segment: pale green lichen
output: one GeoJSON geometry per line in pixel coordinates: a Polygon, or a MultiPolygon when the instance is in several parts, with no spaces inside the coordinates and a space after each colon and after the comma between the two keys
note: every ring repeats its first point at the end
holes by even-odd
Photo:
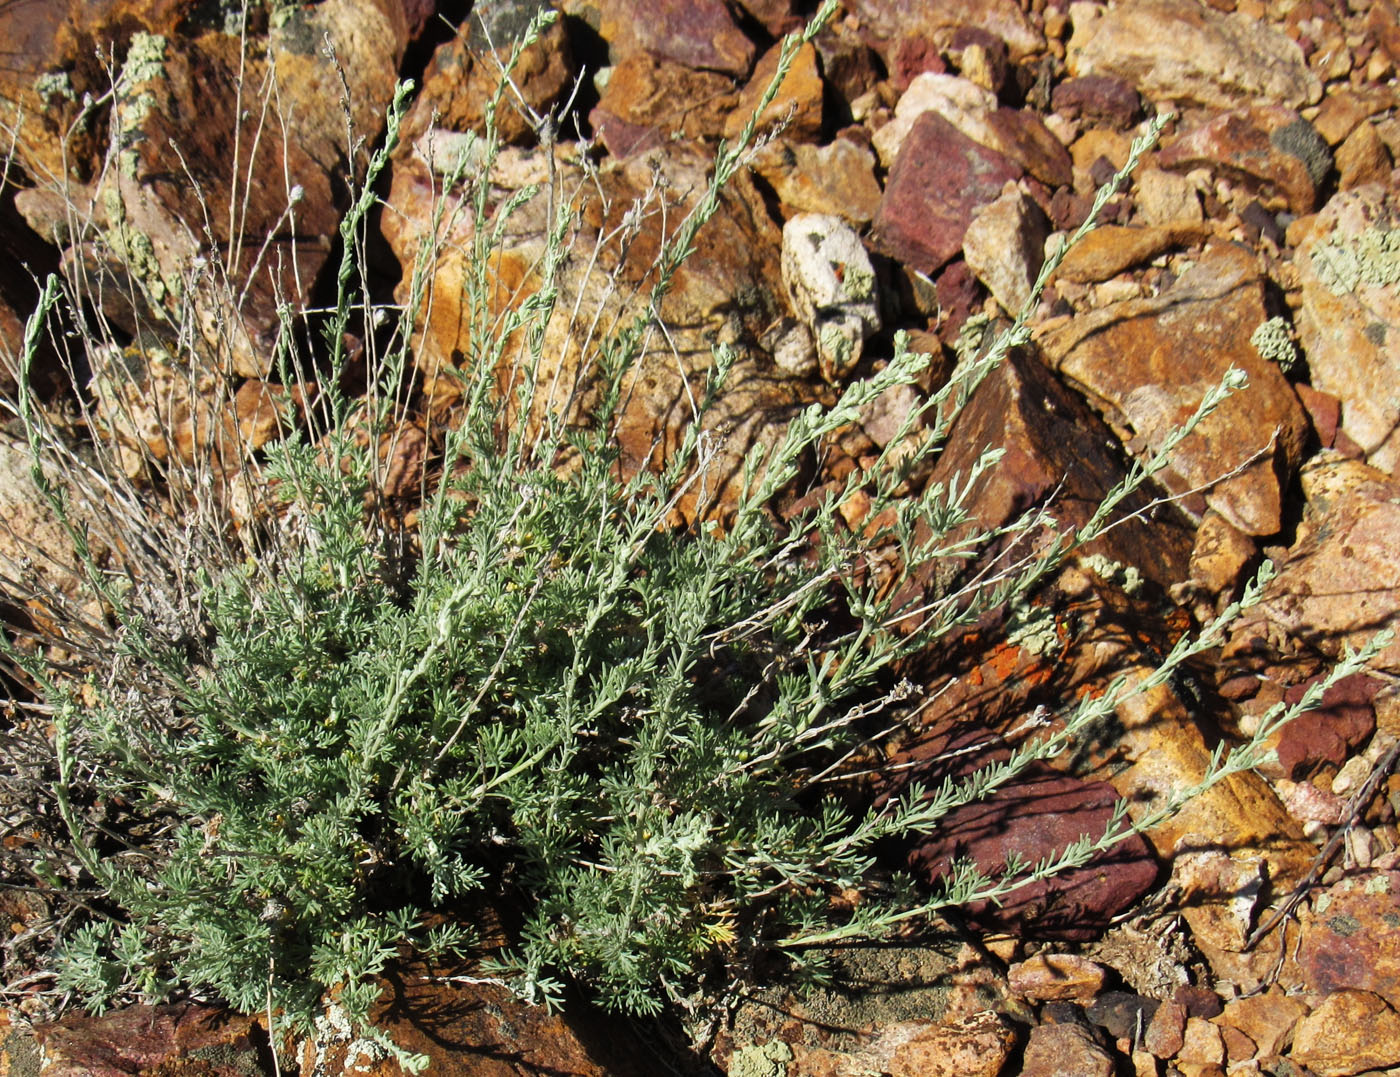
{"type": "Polygon", "coordinates": [[[873,273],[856,264],[846,264],[842,270],[842,291],[849,301],[869,302],[875,295],[875,277],[873,273]]]}
{"type": "Polygon", "coordinates": [[[1274,316],[1259,325],[1250,338],[1250,342],[1263,359],[1276,363],[1286,373],[1290,372],[1300,359],[1299,352],[1292,339],[1287,321],[1281,317],[1274,316]]]}
{"type": "Polygon", "coordinates": [[[124,86],[134,86],[164,77],[165,52],[167,40],[164,36],[138,32],[131,37],[122,71],[121,80],[124,86]]]}
{"type": "Polygon", "coordinates": [[[839,324],[826,324],[819,329],[818,350],[828,361],[832,370],[836,372],[846,371],[854,364],[855,354],[855,342],[846,326],[839,324]]]}
{"type": "Polygon", "coordinates": [[[64,71],[44,72],[36,78],[33,84],[34,91],[47,105],[55,99],[76,102],[77,98],[68,72],[64,71]]]}
{"type": "Polygon", "coordinates": [[[1334,294],[1340,296],[1351,293],[1362,287],[1382,287],[1400,283],[1400,228],[1371,227],[1353,235],[1345,235],[1338,228],[1315,246],[1311,254],[1312,267],[1319,280],[1334,294]]]}
{"type": "Polygon", "coordinates": [[[794,1052],[788,1044],[779,1039],[762,1045],[749,1045],[735,1052],[728,1063],[728,1077],[786,1077],[788,1064],[794,1057],[794,1052]]]}
{"type": "Polygon", "coordinates": [[[1142,575],[1136,566],[1122,564],[1101,553],[1095,553],[1080,558],[1081,565],[1093,571],[1102,579],[1108,582],[1116,584],[1130,597],[1136,594],[1141,588],[1144,582],[1142,575]]]}
{"type": "Polygon", "coordinates": [[[1008,614],[1007,627],[1007,642],[1038,657],[1055,651],[1060,644],[1053,611],[1043,606],[1014,601],[1008,614]]]}

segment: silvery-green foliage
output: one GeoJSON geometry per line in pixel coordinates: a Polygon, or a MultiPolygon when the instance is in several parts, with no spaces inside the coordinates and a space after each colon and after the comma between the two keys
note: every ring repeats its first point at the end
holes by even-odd
{"type": "MultiPolygon", "coordinates": [[[[466,302],[476,329],[459,422],[445,435],[411,534],[385,523],[378,435],[392,436],[436,251],[424,245],[394,337],[361,397],[341,391],[346,332],[366,311],[357,273],[364,227],[403,112],[405,90],[343,225],[338,298],[323,327],[330,368],[314,407],[237,480],[258,491],[255,524],[226,528],[199,472],[180,485],[196,518],[147,507],[99,448],[95,465],[73,450],[23,386],[16,407],[34,457],[33,478],[72,537],[79,569],[104,621],[87,634],[86,665],[55,667],[39,651],[10,648],[12,661],[38,691],[53,728],[47,793],[70,838],[65,861],[31,871],[89,894],[65,924],[54,955],[58,987],[93,1008],[190,992],[313,1028],[329,991],[353,1023],[368,1023],[382,974],[407,945],[442,958],[478,945],[467,921],[484,898],[518,906],[524,922],[482,970],[528,999],[550,1003],[572,979],[608,1007],[648,1014],[707,978],[721,984],[762,951],[788,954],[794,971],[821,974],[811,946],[864,936],[1079,865],[1136,829],[1122,814],[1106,833],[993,879],[962,863],[937,894],[877,871],[876,843],[931,833],[954,807],[990,793],[1034,760],[1055,756],[1124,697],[1125,685],[1067,710],[1061,725],[964,781],[910,790],[878,809],[823,793],[845,759],[912,709],[911,687],[891,675],[896,662],[1035,589],[1072,550],[1103,532],[1126,497],[1163,469],[1181,437],[1242,381],[1234,373],[1158,453],[1138,463],[1086,526],[1022,557],[980,568],[976,556],[990,541],[1042,528],[1040,510],[993,534],[974,525],[968,494],[1001,455],[991,446],[971,472],[908,496],[908,478],[938,454],[961,407],[1009,349],[1027,340],[1026,320],[1061,252],[1047,262],[1030,305],[984,350],[970,350],[870,470],[781,525],[770,510],[824,441],[889,388],[916,383],[929,361],[899,341],[884,368],[796,415],[775,445],[748,454],[741,493],[723,517],[677,528],[675,506],[704,485],[716,449],[703,423],[735,362],[721,347],[676,452],[656,469],[624,477],[613,432],[628,376],[644,358],[657,308],[753,139],[755,124],[718,153],[710,188],[661,250],[643,312],[598,340],[593,404],[580,421],[549,421],[531,435],[503,427],[494,371],[507,339],[526,341],[513,406],[530,415],[545,327],[555,313],[574,220],[561,199],[534,290],[497,322],[487,316],[491,258],[520,199],[493,206],[489,178],[498,151],[491,125],[448,176],[476,221],[466,302]],[[132,553],[116,566],[92,547],[82,513],[107,497],[123,507],[102,517],[132,553]],[[862,485],[890,522],[871,535],[851,532],[837,508],[862,485]],[[855,909],[828,899],[848,889],[865,893],[855,909]],[[903,585],[930,577],[950,584],[935,592],[903,585]]],[[[52,311],[79,300],[51,280],[26,337],[30,360],[52,311]]],[[[309,380],[294,355],[299,329],[289,311],[280,359],[285,385],[309,380]]],[[[1224,621],[1169,655],[1158,678],[1217,640],[1224,621]]],[[[1258,761],[1251,753],[1222,755],[1207,782],[1258,761]]],[[[765,105],[801,39],[793,39],[765,105]]],[[[1157,133],[1136,143],[1130,168],[1157,133]]]]}

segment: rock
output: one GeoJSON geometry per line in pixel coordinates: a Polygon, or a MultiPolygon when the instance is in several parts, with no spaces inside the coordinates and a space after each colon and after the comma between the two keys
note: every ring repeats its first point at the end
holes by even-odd
{"type": "Polygon", "coordinates": [[[1090,1004],[1085,1012],[1088,1022],[1103,1028],[1112,1039],[1136,1039],[1150,1023],[1161,1002],[1131,992],[1116,990],[1103,993],[1090,1004]]]}
{"type": "Polygon", "coordinates": [[[998,197],[1005,183],[1018,177],[1018,171],[1005,157],[974,142],[936,112],[923,113],[915,122],[888,177],[882,202],[873,224],[876,241],[884,251],[913,269],[931,275],[961,250],[964,235],[976,209],[998,197]]]}
{"type": "Polygon", "coordinates": [[[1223,516],[1213,510],[1208,510],[1197,530],[1196,541],[1191,554],[1189,573],[1190,582],[1211,596],[1232,596],[1244,579],[1246,570],[1258,554],[1257,546],[1250,537],[1231,525],[1223,516]]]}
{"type": "Polygon", "coordinates": [[[723,0],[567,0],[561,6],[566,13],[584,18],[608,44],[610,61],[615,64],[640,52],[656,59],[743,78],[750,74],[756,50],[752,41],[739,29],[723,0]]]}
{"type": "Polygon", "coordinates": [[[1181,222],[1198,223],[1204,219],[1198,189],[1188,177],[1154,168],[1141,170],[1134,176],[1136,208],[1148,225],[1167,225],[1181,222]]]}
{"type": "Polygon", "coordinates": [[[1356,873],[1315,894],[1300,915],[1301,932],[1298,948],[1298,962],[1304,972],[1309,989],[1322,995],[1349,989],[1374,993],[1394,1007],[1400,1007],[1400,939],[1394,929],[1395,907],[1400,890],[1400,872],[1381,870],[1356,873]]]}
{"type": "Polygon", "coordinates": [[[1294,257],[1303,291],[1297,322],[1299,338],[1308,360],[1313,387],[1342,399],[1342,431],[1363,449],[1372,465],[1395,474],[1400,464],[1400,396],[1376,388],[1400,384],[1400,276],[1400,188],[1369,185],[1335,195],[1324,208],[1294,257]]]}
{"type": "Polygon", "coordinates": [[[1208,248],[1194,267],[1161,296],[1119,303],[1044,332],[1039,343],[1048,362],[1083,390],[1128,443],[1148,452],[1192,414],[1206,391],[1232,366],[1246,372],[1249,390],[1233,394],[1176,449],[1172,463],[1158,478],[1170,489],[1181,490],[1210,484],[1204,501],[1245,534],[1269,536],[1281,528],[1282,492],[1277,475],[1291,473],[1300,459],[1308,427],[1305,414],[1280,370],[1260,357],[1248,338],[1268,316],[1261,280],[1252,257],[1233,247],[1208,248]]]}
{"type": "Polygon", "coordinates": [[[674,62],[659,60],[639,52],[614,65],[597,105],[589,112],[589,121],[613,158],[623,158],[663,148],[677,135],[690,140],[717,139],[734,112],[738,97],[728,76],[714,72],[699,71],[674,62]]]}
{"type": "MultiPolygon", "coordinates": [[[[791,68],[774,98],[760,116],[759,133],[781,121],[785,123],[782,133],[783,139],[795,143],[814,141],[821,135],[823,124],[823,82],[817,66],[817,54],[813,44],[807,43],[799,48],[793,59],[791,68]]],[[[775,76],[782,47],[781,42],[772,47],[759,61],[734,110],[730,114],[724,127],[724,138],[736,140],[775,76]]]]}
{"type": "Polygon", "coordinates": [[[1275,986],[1263,993],[1232,999],[1226,1003],[1218,1022],[1223,1029],[1236,1029],[1248,1036],[1256,1048],[1258,1057],[1265,1059],[1281,1056],[1292,1040],[1299,1020],[1308,1013],[1308,1006],[1300,999],[1289,995],[1275,986]]]}
{"type": "Polygon", "coordinates": [[[1196,1017],[1189,1017],[1186,1022],[1183,1039],[1183,1044],[1177,1056],[1178,1065],[1215,1066],[1223,1066],[1226,1060],[1224,1043],[1219,1027],[1204,1018],[1196,1017]]]}
{"type": "MultiPolygon", "coordinates": [[[[1062,531],[1085,526],[1103,497],[1126,477],[1121,459],[1109,449],[1111,434],[1086,405],[1033,358],[1017,352],[991,372],[956,419],[930,481],[948,483],[969,472],[988,446],[1006,450],[1002,463],[981,477],[967,502],[977,525],[990,530],[1005,526],[1030,506],[1044,504],[1062,531]]],[[[1185,572],[1191,541],[1190,529],[1162,518],[1149,526],[1139,520],[1127,520],[1079,551],[1085,556],[1099,555],[1121,565],[1130,565],[1165,588],[1180,579],[1185,572]]],[[[1145,506],[1148,499],[1140,493],[1120,506],[1126,515],[1145,506]]],[[[1031,548],[1045,536],[1029,536],[1031,548]]]]}
{"type": "Polygon", "coordinates": [[[915,122],[926,113],[936,112],[974,142],[1001,154],[1031,175],[1052,187],[1070,183],[1073,169],[1066,150],[1041,120],[1031,112],[997,107],[994,95],[964,78],[932,72],[916,76],[898,102],[892,120],[877,130],[871,140],[883,164],[889,169],[896,161],[915,122]]]}
{"type": "Polygon", "coordinates": [[[927,72],[915,77],[900,97],[891,120],[873,134],[872,143],[883,165],[888,168],[893,166],[915,122],[926,113],[935,111],[976,142],[976,136],[968,129],[977,130],[976,121],[997,108],[996,95],[966,79],[946,74],[927,72]]]}
{"type": "Polygon", "coordinates": [[[1091,1032],[1076,1024],[1052,1024],[1036,1026],[1031,1032],[1023,1057],[1021,1077],[1060,1077],[1072,1073],[1078,1077],[1111,1077],[1116,1072],[1113,1058],[1095,1040],[1091,1032]]]}
{"type": "MultiPolygon", "coordinates": [[[[1396,622],[1400,601],[1400,482],[1366,465],[1324,451],[1302,471],[1308,506],[1298,536],[1260,605],[1241,620],[1232,649],[1248,649],[1250,637],[1264,625],[1302,640],[1328,654],[1336,654],[1344,644],[1359,648],[1379,629],[1396,622]]],[[[1396,640],[1370,662],[1377,671],[1400,672],[1400,640],[1396,640]]]]}
{"type": "Polygon", "coordinates": [[[1051,96],[1052,107],[1055,112],[1072,120],[1083,118],[1094,123],[1102,123],[1118,129],[1127,129],[1141,117],[1142,105],[1138,93],[1129,83],[1109,75],[1089,75],[1081,77],[1065,79],[1056,85],[1051,96]]]}
{"type": "MultiPolygon", "coordinates": [[[[501,79],[501,67],[509,58],[515,39],[524,33],[531,19],[545,5],[538,0],[500,0],[487,6],[479,4],[450,40],[438,46],[424,70],[420,90],[403,124],[404,141],[414,141],[432,126],[459,132],[484,130],[486,104],[494,94],[501,79]]],[[[527,108],[543,116],[573,84],[574,68],[568,39],[562,19],[556,19],[537,42],[522,52],[511,75],[512,90],[502,96],[495,118],[500,137],[507,142],[524,141],[533,131],[527,108]]]]}
{"type": "Polygon", "coordinates": [[[1331,87],[1318,106],[1317,114],[1311,121],[1314,127],[1330,146],[1337,147],[1364,121],[1391,108],[1392,98],[1388,92],[1379,87],[1369,89],[1345,86],[1331,87]]]}
{"type": "MultiPolygon", "coordinates": [[[[935,884],[948,873],[954,860],[967,857],[986,873],[995,876],[1013,855],[1027,865],[1058,852],[1084,836],[1102,836],[1118,796],[1107,783],[1083,781],[1055,773],[1040,765],[1033,765],[984,799],[950,811],[937,833],[922,840],[908,855],[909,868],[920,878],[935,884]]],[[[1023,886],[1002,898],[999,906],[983,900],[962,907],[969,919],[983,927],[1031,938],[1086,940],[1105,931],[1113,917],[1136,902],[1154,884],[1158,869],[1144,841],[1134,835],[1079,869],[1068,870],[1051,879],[1023,886]]]]}
{"type": "Polygon", "coordinates": [[[1221,113],[1172,140],[1158,154],[1159,166],[1183,172],[1205,167],[1261,196],[1281,198],[1291,212],[1300,216],[1315,209],[1317,193],[1332,169],[1332,155],[1326,143],[1310,124],[1291,109],[1273,105],[1261,105],[1221,113]]]}
{"type": "Polygon", "coordinates": [[[349,86],[355,132],[371,142],[379,136],[403,51],[394,23],[373,0],[329,0],[311,9],[296,8],[244,54],[238,36],[210,31],[190,40],[140,32],[131,37],[121,65],[124,81],[112,104],[110,155],[95,187],[59,186],[54,193],[90,223],[81,246],[67,252],[68,270],[98,273],[83,284],[118,326],[187,334],[218,368],[257,378],[268,374],[282,323],[279,308],[304,305],[338,231],[339,215],[331,180],[364,173],[366,153],[346,160],[345,119],[337,97],[322,90],[339,79],[321,50],[324,37],[333,41],[349,86]],[[284,106],[282,119],[248,94],[255,85],[284,106]]]}
{"type": "Polygon", "coordinates": [[[70,1015],[55,1023],[35,1027],[34,1037],[43,1055],[43,1077],[126,1077],[134,1073],[161,1072],[216,1072],[212,1070],[197,1070],[201,1056],[223,1058],[230,1072],[261,1072],[260,1042],[265,1042],[266,1033],[256,1029],[253,1019],[198,1004],[162,1006],[132,1006],[96,1018],[70,1015]]]}
{"type": "Polygon", "coordinates": [[[1187,1017],[1185,1007],[1174,1000],[1167,1000],[1160,1003],[1147,1022],[1142,1037],[1143,1046],[1156,1058],[1165,1060],[1175,1057],[1184,1043],[1184,1033],[1187,1017]]]}
{"type": "Polygon", "coordinates": [[[1369,1070],[1379,1070],[1400,1063],[1400,1015],[1378,996],[1366,991],[1343,990],[1332,993],[1298,1023],[1290,1058],[1320,1077],[1347,1077],[1369,1070]]]}
{"type": "Polygon", "coordinates": [[[1202,241],[1211,234],[1205,223],[1178,222],[1169,225],[1142,226],[1100,225],[1069,251],[1053,278],[1078,283],[1095,283],[1108,280],[1125,270],[1148,261],[1176,247],[1193,245],[1202,241]]]}
{"type": "Polygon", "coordinates": [[[1105,977],[1105,969],[1086,958],[1071,954],[1042,953],[1024,961],[1011,965],[1008,971],[1008,985],[1013,994],[1031,1001],[1063,1000],[1067,999],[1086,1000],[1094,997],[1102,988],[1105,977]]]}
{"type": "MultiPolygon", "coordinates": [[[[402,1050],[428,1057],[427,1072],[444,1077],[513,1077],[521,1073],[567,1074],[571,1077],[649,1077],[667,1062],[600,1012],[573,1018],[521,1001],[499,986],[466,982],[466,976],[447,982],[416,961],[397,970],[370,1019],[402,1050]]],[[[303,1074],[371,1074],[375,1077],[398,1077],[405,1072],[380,1046],[353,1033],[342,1012],[332,1004],[314,1036],[301,1041],[296,1059],[303,1074]]]]}
{"type": "Polygon", "coordinates": [[[815,341],[820,370],[824,378],[834,384],[844,379],[860,361],[865,340],[879,330],[881,323],[875,274],[869,258],[857,234],[838,218],[802,213],[788,221],[783,230],[782,259],[783,279],[796,314],[809,326],[815,341]]]}
{"type": "Polygon", "coordinates": [[[1295,108],[1318,101],[1322,93],[1320,80],[1309,70],[1299,46],[1268,23],[1237,12],[1227,14],[1190,0],[1137,0],[1108,10],[1087,3],[1071,5],[1075,29],[1067,48],[1067,65],[1071,76],[1102,74],[1118,77],[1152,100],[1166,99],[1226,109],[1243,101],[1258,100],[1295,108]]]}
{"type": "MultiPolygon", "coordinates": [[[[0,527],[0,576],[14,583],[7,586],[5,603],[26,601],[33,592],[50,593],[64,599],[82,598],[86,586],[78,567],[78,558],[72,539],[34,484],[31,470],[32,458],[28,444],[7,436],[0,440],[0,519],[6,521],[0,527]]],[[[86,527],[91,511],[76,489],[68,489],[66,483],[64,490],[77,525],[96,534],[99,529],[86,527]]],[[[35,612],[42,613],[41,604],[35,603],[35,612]]]]}
{"type": "Polygon", "coordinates": [[[887,1072],[892,1077],[926,1077],[933,1074],[956,1074],[960,1077],[997,1077],[1002,1073],[1017,1039],[1016,1032],[1003,1017],[990,1011],[967,1017],[949,1025],[937,1025],[896,1047],[887,1072]]]}
{"type": "MultiPolygon", "coordinates": [[[[1281,730],[1276,743],[1279,770],[1286,778],[1295,779],[1306,776],[1323,763],[1339,767],[1370,739],[1376,728],[1375,714],[1370,702],[1382,687],[1379,680],[1359,672],[1341,680],[1325,692],[1318,707],[1294,719],[1281,730]]],[[[1283,701],[1290,706],[1299,702],[1310,685],[1322,679],[1321,674],[1286,689],[1283,701]]]]}
{"type": "Polygon", "coordinates": [[[937,4],[910,5],[903,0],[853,0],[846,9],[859,20],[862,32],[885,59],[887,68],[894,69],[892,59],[911,42],[927,43],[940,51],[951,45],[953,36],[960,27],[975,27],[988,32],[1005,43],[1011,60],[1015,63],[1044,47],[1044,36],[1036,31],[1020,5],[1013,0],[946,0],[937,4]]]}
{"type": "Polygon", "coordinates": [[[875,177],[875,156],[868,148],[851,140],[839,137],[828,145],[819,147],[806,143],[790,145],[780,141],[760,150],[754,161],[755,170],[773,187],[784,210],[791,213],[813,213],[839,216],[849,224],[858,227],[868,225],[879,209],[882,191],[875,177]]]}
{"type": "Polygon", "coordinates": [[[1365,122],[1357,126],[1338,149],[1336,155],[1336,165],[1339,175],[1338,184],[1339,190],[1346,191],[1371,183],[1388,183],[1393,163],[1389,150],[1371,123],[1365,122]]]}
{"type": "Polygon", "coordinates": [[[996,200],[976,211],[963,237],[963,253],[967,264],[982,281],[1008,314],[1016,316],[1027,303],[1033,283],[1040,269],[1051,223],[1036,203],[1019,189],[1010,188],[996,200]]]}

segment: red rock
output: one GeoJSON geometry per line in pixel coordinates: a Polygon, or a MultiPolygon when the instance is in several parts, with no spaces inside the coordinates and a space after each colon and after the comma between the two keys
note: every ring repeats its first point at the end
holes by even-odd
{"type": "Polygon", "coordinates": [[[1120,129],[1127,129],[1140,117],[1142,106],[1138,93],[1129,83],[1109,75],[1089,75],[1064,80],[1055,86],[1051,98],[1054,111],[1070,119],[1084,118],[1097,123],[1105,123],[1120,129]]]}
{"type": "Polygon", "coordinates": [[[1158,1006],[1147,1023],[1143,1033],[1143,1044],[1156,1058],[1165,1060],[1175,1057],[1182,1047],[1187,1016],[1185,1008],[1182,1004],[1169,999],[1158,1006]]]}
{"type": "MultiPolygon", "coordinates": [[[[412,142],[431,126],[459,132],[484,130],[485,106],[495,92],[501,78],[500,66],[508,59],[516,36],[523,33],[538,5],[498,4],[482,16],[475,12],[464,21],[456,36],[436,48],[423,73],[420,89],[404,122],[404,142],[412,142]]],[[[542,115],[573,85],[574,69],[567,35],[562,20],[556,19],[537,42],[522,52],[511,75],[513,89],[502,97],[496,113],[497,130],[504,141],[515,142],[527,139],[533,129],[523,105],[542,115]]]]}
{"type": "Polygon", "coordinates": [[[1345,192],[1369,183],[1388,183],[1393,163],[1389,149],[1369,122],[1362,122],[1336,151],[1336,165],[1339,176],[1338,187],[1345,192]]]}
{"type": "MultiPolygon", "coordinates": [[[[1048,510],[1065,530],[1085,525],[1104,495],[1125,477],[1121,460],[1107,448],[1109,432],[1088,407],[1032,358],[1015,353],[988,376],[953,425],[930,480],[946,482],[969,469],[988,446],[1002,447],[1007,453],[998,467],[985,474],[974,488],[967,505],[978,525],[991,530],[1005,525],[1031,505],[1039,505],[1058,491],[1048,510]]],[[[1114,528],[1081,551],[1085,555],[1101,554],[1114,561],[1135,566],[1147,577],[1166,587],[1183,577],[1192,540],[1188,528],[1157,519],[1151,526],[1132,520],[1114,528]]],[[[1125,514],[1145,505],[1148,498],[1141,494],[1124,503],[1125,514]]]]}
{"type": "Polygon", "coordinates": [[[1400,1063],[1400,1015],[1378,996],[1365,991],[1341,990],[1330,995],[1298,1023],[1290,1058],[1296,1063],[1305,1066],[1318,1077],[1347,1077],[1369,1070],[1380,1070],[1400,1063]]]}
{"type": "Polygon", "coordinates": [[[1269,535],[1281,528],[1283,497],[1278,475],[1289,475],[1301,459],[1308,422],[1294,393],[1277,366],[1262,359],[1248,337],[1268,316],[1261,279],[1254,258],[1236,247],[1211,247],[1169,291],[1155,297],[1118,303],[1046,332],[1039,342],[1048,362],[1085,391],[1127,442],[1146,447],[1157,445],[1193,413],[1208,386],[1216,384],[1230,365],[1243,370],[1249,378],[1249,390],[1233,394],[1176,449],[1173,461],[1159,479],[1171,490],[1209,485],[1204,501],[1247,535],[1269,535]]]}
{"type": "Polygon", "coordinates": [[[1314,210],[1318,191],[1332,169],[1332,156],[1323,138],[1292,109],[1269,105],[1231,111],[1214,117],[1169,142],[1158,154],[1159,166],[1184,172],[1206,167],[1260,195],[1282,198],[1290,211],[1301,216],[1314,210]]]}
{"type": "Polygon", "coordinates": [[[1072,161],[1066,148],[1033,111],[1002,107],[986,116],[986,134],[977,137],[987,145],[1023,168],[1026,173],[1052,188],[1068,185],[1073,179],[1072,161]]]}
{"type": "Polygon", "coordinates": [[[881,249],[918,271],[932,274],[960,251],[964,234],[977,208],[996,199],[1005,183],[1018,177],[1017,169],[1004,157],[967,137],[940,115],[931,112],[922,114],[914,123],[889,176],[881,206],[873,225],[881,249]]]}
{"type": "Polygon", "coordinates": [[[1033,1028],[1023,1056],[1021,1077],[1062,1077],[1071,1073],[1078,1077],[1111,1077],[1115,1072],[1115,1062],[1088,1030],[1077,1024],[1048,1024],[1033,1028]]]}
{"type": "Polygon", "coordinates": [[[164,1067],[185,1072],[197,1055],[217,1052],[229,1060],[224,1066],[202,1071],[213,1077],[226,1077],[260,1068],[253,1020],[205,1006],[192,1004],[160,1007],[136,1006],[114,1011],[99,1018],[69,1016],[55,1023],[36,1027],[33,1034],[45,1060],[42,1072],[47,1077],[127,1077],[164,1067]]]}
{"type": "MultiPolygon", "coordinates": [[[[949,869],[955,858],[969,857],[982,871],[995,875],[1013,854],[1030,865],[1086,835],[1100,837],[1111,816],[1118,795],[1105,783],[1080,781],[1035,765],[981,801],[958,808],[945,817],[937,833],[921,842],[908,856],[909,866],[918,876],[936,883],[949,869]]],[[[1067,871],[1052,879],[1020,887],[1002,899],[999,907],[983,900],[964,906],[964,912],[979,925],[1028,937],[1079,940],[1093,938],[1105,930],[1113,917],[1137,901],[1155,882],[1158,868],[1144,840],[1134,835],[1082,868],[1067,871]]]]}
{"type": "MultiPolygon", "coordinates": [[[[1297,778],[1308,773],[1320,763],[1329,763],[1339,768],[1355,750],[1363,746],[1375,731],[1376,723],[1371,701],[1382,686],[1380,681],[1359,672],[1335,684],[1325,693],[1319,707],[1296,718],[1283,728],[1276,746],[1281,772],[1288,778],[1297,778]]],[[[1319,675],[1286,689],[1283,702],[1291,705],[1301,700],[1307,687],[1323,678],[1319,675]]]]}

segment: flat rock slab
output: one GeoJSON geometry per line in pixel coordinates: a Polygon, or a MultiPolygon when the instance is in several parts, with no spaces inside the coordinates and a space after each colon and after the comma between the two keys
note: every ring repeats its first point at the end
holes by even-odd
{"type": "Polygon", "coordinates": [[[1177,449],[1172,464],[1158,478],[1177,493],[1205,487],[1205,502],[1246,535],[1270,535],[1280,530],[1283,493],[1279,479],[1289,477],[1300,461],[1308,428],[1306,413],[1279,368],[1260,357],[1249,336],[1269,315],[1264,303],[1264,284],[1252,255],[1237,246],[1212,247],[1168,292],[1156,297],[1122,302],[1074,319],[1041,335],[1040,343],[1046,362],[1080,388],[1135,453],[1152,453],[1193,414],[1206,394],[1233,365],[1247,375],[1250,387],[1227,398],[1177,449]]]}
{"type": "Polygon", "coordinates": [[[1342,430],[1367,453],[1369,463],[1394,475],[1400,467],[1400,187],[1388,186],[1367,185],[1334,196],[1319,214],[1293,261],[1299,268],[1303,300],[1298,319],[1299,337],[1308,360],[1313,386],[1342,400],[1342,430]]]}
{"type": "Polygon", "coordinates": [[[1134,0],[1100,14],[1088,5],[1077,5],[1074,33],[1066,53],[1071,76],[1113,75],[1136,87],[1149,99],[1180,101],[1225,108],[1256,99],[1298,108],[1321,98],[1321,82],[1309,69],[1300,46],[1276,28],[1242,13],[1221,13],[1193,0],[1134,0]]]}

